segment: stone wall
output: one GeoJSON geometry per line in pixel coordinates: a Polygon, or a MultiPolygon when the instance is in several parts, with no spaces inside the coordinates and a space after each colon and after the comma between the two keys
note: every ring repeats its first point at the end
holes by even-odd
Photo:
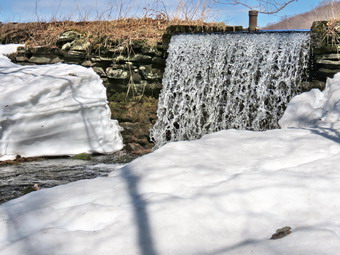
{"type": "MultiPolygon", "coordinates": [[[[31,47],[27,45],[18,49],[17,53],[10,56],[13,61],[25,65],[34,65],[64,62],[65,63],[82,65],[93,69],[102,79],[107,89],[107,94],[112,113],[112,118],[117,119],[124,129],[122,133],[126,151],[138,154],[143,154],[151,150],[153,145],[149,138],[149,131],[156,120],[158,98],[162,85],[162,78],[164,71],[168,45],[172,36],[176,34],[187,33],[206,33],[243,31],[242,26],[230,27],[221,25],[213,27],[197,26],[169,26],[163,36],[163,40],[151,46],[145,41],[130,41],[126,40],[114,41],[100,40],[89,37],[85,34],[77,31],[66,31],[60,35],[55,47],[31,47]]],[[[340,21],[319,21],[313,23],[311,34],[311,52],[312,56],[311,71],[311,83],[305,86],[309,88],[315,87],[323,88],[327,77],[332,77],[335,73],[340,72],[340,21]]]]}
{"type": "Polygon", "coordinates": [[[313,23],[311,30],[311,48],[312,60],[311,77],[314,82],[324,83],[327,78],[333,77],[335,73],[340,72],[340,21],[317,21],[313,23]]]}
{"type": "Polygon", "coordinates": [[[168,45],[172,35],[182,33],[208,33],[232,31],[243,31],[242,27],[216,26],[217,27],[193,26],[169,26],[163,35],[163,39],[155,45],[150,45],[145,41],[130,41],[126,40],[114,41],[100,40],[97,38],[90,38],[84,33],[72,30],[66,31],[60,35],[54,47],[31,47],[27,45],[18,49],[17,53],[10,55],[11,61],[24,65],[35,65],[59,63],[77,64],[93,69],[102,79],[104,84],[107,89],[107,95],[112,114],[112,118],[118,120],[120,124],[124,129],[122,133],[126,151],[135,154],[143,154],[151,151],[153,144],[149,138],[149,132],[157,118],[156,114],[159,94],[162,86],[162,79],[164,71],[168,45]]]}

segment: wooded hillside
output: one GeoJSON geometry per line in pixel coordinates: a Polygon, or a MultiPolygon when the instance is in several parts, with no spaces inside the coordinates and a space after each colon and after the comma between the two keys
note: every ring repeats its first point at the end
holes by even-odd
{"type": "Polygon", "coordinates": [[[331,2],[323,4],[312,10],[308,12],[294,16],[290,17],[283,17],[281,21],[277,23],[269,25],[261,29],[275,30],[273,29],[310,29],[313,22],[323,20],[340,19],[340,2],[338,1],[336,2],[331,2]]]}

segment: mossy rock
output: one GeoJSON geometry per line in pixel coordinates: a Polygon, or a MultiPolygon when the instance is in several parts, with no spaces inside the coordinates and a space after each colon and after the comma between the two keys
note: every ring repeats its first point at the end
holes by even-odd
{"type": "Polygon", "coordinates": [[[71,157],[74,159],[85,160],[91,160],[91,156],[89,154],[85,153],[79,153],[81,154],[77,154],[71,157]]]}
{"type": "Polygon", "coordinates": [[[58,47],[62,47],[65,43],[71,42],[77,39],[84,37],[83,33],[79,32],[81,31],[73,30],[67,30],[60,34],[58,39],[56,43],[56,44],[58,47]]]}

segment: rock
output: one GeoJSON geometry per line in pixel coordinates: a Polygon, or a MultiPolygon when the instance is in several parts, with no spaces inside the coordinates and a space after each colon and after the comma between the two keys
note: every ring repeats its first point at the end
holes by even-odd
{"type": "Polygon", "coordinates": [[[130,77],[129,72],[121,69],[114,69],[110,67],[108,69],[107,67],[106,74],[107,72],[107,77],[112,79],[123,80],[128,79],[130,77]]]}
{"type": "Polygon", "coordinates": [[[114,60],[116,63],[123,64],[129,61],[129,58],[125,57],[122,55],[119,56],[114,59],[114,60]]]}
{"type": "Polygon", "coordinates": [[[56,44],[58,47],[62,47],[65,43],[71,42],[82,37],[82,35],[79,31],[73,30],[69,30],[60,34],[60,35],[56,43],[56,44]]]}
{"type": "Polygon", "coordinates": [[[21,46],[20,45],[17,49],[17,53],[20,54],[21,54],[25,55],[26,51],[25,47],[21,46]]]}
{"type": "Polygon", "coordinates": [[[106,77],[107,76],[103,68],[101,67],[92,67],[95,72],[101,77],[106,77]]]}
{"type": "Polygon", "coordinates": [[[139,51],[147,44],[145,40],[132,40],[134,41],[130,42],[130,45],[129,45],[132,49],[134,52],[138,52],[139,51]]]}
{"type": "Polygon", "coordinates": [[[158,69],[154,68],[153,69],[151,65],[144,65],[139,67],[140,74],[142,75],[143,79],[151,81],[158,80],[160,81],[162,79],[163,75],[163,73],[158,69]]]}
{"type": "Polygon", "coordinates": [[[156,49],[158,48],[156,48],[148,46],[144,46],[141,50],[141,52],[145,55],[154,56],[158,56],[162,53],[156,49]]]}
{"type": "Polygon", "coordinates": [[[49,55],[55,55],[60,54],[60,50],[58,48],[44,47],[35,47],[30,49],[30,53],[34,55],[44,56],[49,55]]]}
{"type": "Polygon", "coordinates": [[[106,62],[110,62],[110,64],[113,60],[113,58],[111,57],[103,57],[101,56],[97,59],[100,59],[98,61],[106,62]]]}
{"type": "Polygon", "coordinates": [[[337,61],[325,59],[319,59],[321,60],[317,60],[316,63],[318,64],[331,65],[340,66],[340,60],[337,61]]]}
{"type": "Polygon", "coordinates": [[[65,53],[64,54],[65,57],[69,57],[84,58],[86,57],[86,54],[85,53],[80,51],[75,51],[71,50],[65,53]]]}
{"type": "Polygon", "coordinates": [[[64,53],[64,58],[65,62],[70,63],[79,64],[83,62],[86,58],[86,53],[84,52],[78,51],[74,51],[70,50],[70,51],[64,53]]]}
{"type": "Polygon", "coordinates": [[[132,78],[135,83],[140,83],[142,79],[141,75],[135,72],[132,74],[132,78]]]}
{"type": "Polygon", "coordinates": [[[91,43],[83,39],[79,40],[77,40],[73,41],[70,49],[73,51],[86,51],[90,48],[91,44],[91,43]]]}
{"type": "Polygon", "coordinates": [[[40,185],[36,183],[37,184],[35,184],[31,186],[27,187],[23,190],[23,194],[27,194],[31,192],[37,191],[41,189],[40,185]]]}
{"type": "Polygon", "coordinates": [[[56,57],[52,59],[50,63],[53,64],[57,63],[61,63],[65,61],[59,58],[60,57],[56,57]]]}
{"type": "Polygon", "coordinates": [[[287,226],[284,227],[279,229],[277,229],[275,235],[274,233],[270,239],[274,240],[283,238],[284,237],[290,234],[291,232],[291,227],[287,226]]]}
{"type": "Polygon", "coordinates": [[[85,153],[82,153],[72,156],[73,159],[86,160],[91,160],[91,156],[89,154],[85,153]]]}
{"type": "Polygon", "coordinates": [[[116,54],[121,54],[125,52],[126,52],[127,48],[123,46],[118,46],[116,47],[107,49],[109,50],[109,52],[116,54]]]}
{"type": "Polygon", "coordinates": [[[335,53],[331,54],[327,54],[317,55],[316,58],[318,60],[325,60],[323,59],[332,60],[340,60],[340,53],[335,53]]]}
{"type": "Polygon", "coordinates": [[[339,69],[331,69],[323,68],[319,69],[320,74],[321,73],[328,74],[331,75],[327,77],[329,77],[339,72],[340,72],[340,66],[339,69]]]}
{"type": "Polygon", "coordinates": [[[133,62],[141,64],[151,64],[152,62],[152,57],[147,55],[137,54],[131,58],[130,61],[133,62]]]}
{"type": "Polygon", "coordinates": [[[29,59],[25,56],[18,56],[14,59],[18,62],[27,62],[29,59]]]}
{"type": "Polygon", "coordinates": [[[46,57],[44,57],[32,56],[28,61],[28,62],[38,64],[49,64],[51,61],[51,59],[46,57]]]}
{"type": "Polygon", "coordinates": [[[61,47],[62,50],[67,51],[71,49],[72,43],[70,42],[66,43],[61,47]]]}
{"type": "Polygon", "coordinates": [[[153,57],[152,59],[152,63],[155,67],[159,67],[163,68],[165,67],[165,63],[166,63],[165,59],[160,57],[153,57]]]}
{"type": "Polygon", "coordinates": [[[81,65],[85,67],[90,67],[94,66],[94,63],[88,60],[84,61],[81,65]]]}

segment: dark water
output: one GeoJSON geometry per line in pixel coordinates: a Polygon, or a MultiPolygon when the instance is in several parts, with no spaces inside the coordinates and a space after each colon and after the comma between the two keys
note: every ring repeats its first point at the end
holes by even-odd
{"type": "Polygon", "coordinates": [[[37,185],[42,189],[64,184],[83,179],[89,179],[99,177],[106,177],[111,172],[134,159],[135,157],[117,153],[119,154],[91,157],[91,160],[78,160],[70,158],[49,159],[30,162],[24,162],[14,165],[0,166],[0,204],[28,193],[34,191],[33,185],[37,185]]]}

